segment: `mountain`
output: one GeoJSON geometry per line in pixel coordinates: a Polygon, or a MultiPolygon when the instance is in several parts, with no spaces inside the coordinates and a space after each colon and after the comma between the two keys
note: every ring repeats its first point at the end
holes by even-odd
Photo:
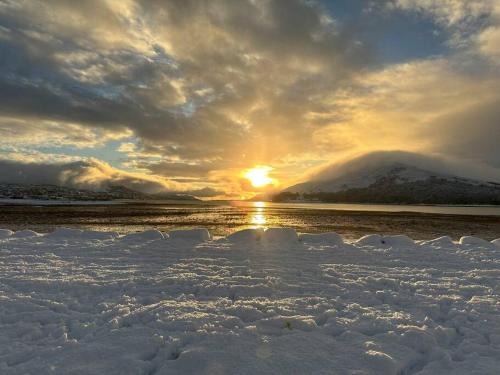
{"type": "Polygon", "coordinates": [[[177,193],[166,193],[148,194],[140,192],[118,185],[112,185],[103,191],[97,191],[54,185],[13,184],[0,184],[0,199],[28,199],[51,200],[95,201],[122,200],[139,200],[143,201],[152,200],[191,200],[198,201],[198,199],[190,195],[177,193]]]}
{"type": "Polygon", "coordinates": [[[325,180],[310,181],[292,186],[273,197],[273,201],[284,201],[298,199],[316,201],[342,203],[375,203],[398,204],[500,204],[500,183],[482,181],[456,176],[451,174],[439,173],[401,162],[391,162],[379,164],[370,164],[351,169],[325,180]]]}

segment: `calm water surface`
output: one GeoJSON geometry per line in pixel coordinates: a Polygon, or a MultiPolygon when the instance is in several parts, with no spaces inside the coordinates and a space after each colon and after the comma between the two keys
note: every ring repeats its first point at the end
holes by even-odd
{"type": "Polygon", "coordinates": [[[399,234],[404,233],[415,239],[428,239],[443,235],[449,235],[456,239],[463,235],[476,235],[489,240],[500,237],[500,207],[496,206],[469,207],[461,206],[421,206],[295,203],[233,202],[190,203],[182,202],[152,203],[106,205],[66,206],[34,206],[6,205],[0,206],[0,227],[16,230],[28,228],[42,232],[48,232],[59,226],[87,229],[112,230],[125,233],[154,228],[164,231],[179,228],[207,227],[215,236],[223,236],[240,229],[260,227],[292,227],[301,232],[315,233],[329,231],[335,231],[352,240],[368,233],[399,234]]]}
{"type": "Polygon", "coordinates": [[[456,215],[470,215],[500,216],[500,206],[458,206],[436,205],[394,205],[372,204],[345,204],[323,203],[284,203],[262,202],[246,202],[236,201],[229,204],[239,207],[260,207],[272,209],[286,209],[325,210],[348,211],[390,212],[397,212],[401,213],[408,212],[456,215]]]}

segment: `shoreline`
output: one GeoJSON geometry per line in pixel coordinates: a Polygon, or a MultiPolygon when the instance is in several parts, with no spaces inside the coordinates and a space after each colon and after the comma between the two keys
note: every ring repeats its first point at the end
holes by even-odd
{"type": "Polygon", "coordinates": [[[301,202],[274,202],[260,201],[256,202],[244,201],[192,201],[186,200],[144,201],[124,200],[102,201],[81,201],[59,200],[14,199],[13,199],[0,199],[0,207],[58,207],[62,206],[73,207],[105,206],[107,205],[114,206],[118,205],[127,206],[164,206],[225,207],[239,207],[276,208],[286,210],[320,210],[335,211],[336,213],[351,212],[383,214],[421,214],[459,216],[500,216],[500,205],[473,205],[431,204],[411,204],[345,203],[301,202]],[[418,211],[418,208],[472,208],[499,209],[499,213],[493,213],[489,214],[432,212],[418,211]],[[383,210],[384,206],[392,209],[400,207],[411,208],[416,208],[416,210],[383,210]],[[345,208],[345,206],[350,206],[355,208],[345,208]],[[362,209],[370,207],[374,209],[362,209]],[[262,206],[254,204],[264,204],[262,206]]]}

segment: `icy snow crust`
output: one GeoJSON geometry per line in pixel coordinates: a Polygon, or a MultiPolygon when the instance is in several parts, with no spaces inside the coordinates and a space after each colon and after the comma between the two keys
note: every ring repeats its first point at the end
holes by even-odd
{"type": "Polygon", "coordinates": [[[87,232],[62,228],[46,236],[28,231],[14,233],[0,229],[0,374],[395,374],[497,374],[500,367],[500,242],[464,236],[457,244],[447,237],[418,243],[405,236],[366,236],[354,243],[345,243],[337,234],[299,235],[290,229],[246,230],[214,241],[206,230],[178,231],[169,234],[151,231],[120,237],[115,233],[87,232]]]}

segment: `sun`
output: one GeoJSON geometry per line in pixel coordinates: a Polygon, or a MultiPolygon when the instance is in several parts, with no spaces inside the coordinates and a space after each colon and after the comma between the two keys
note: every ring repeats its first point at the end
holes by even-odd
{"type": "Polygon", "coordinates": [[[253,187],[260,188],[268,185],[273,184],[274,180],[270,177],[269,178],[268,174],[273,168],[266,166],[258,166],[248,170],[244,173],[244,177],[249,180],[253,187]]]}

